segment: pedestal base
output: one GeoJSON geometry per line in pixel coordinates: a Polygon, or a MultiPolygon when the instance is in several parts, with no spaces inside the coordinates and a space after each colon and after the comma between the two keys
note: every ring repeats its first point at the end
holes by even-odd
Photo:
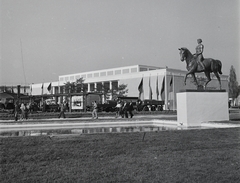
{"type": "Polygon", "coordinates": [[[209,92],[205,91],[204,92],[200,91],[200,92],[196,90],[197,91],[185,91],[181,93],[177,93],[177,122],[185,126],[201,126],[201,122],[212,121],[218,121],[229,120],[228,101],[228,93],[223,91],[213,91],[209,92]]]}

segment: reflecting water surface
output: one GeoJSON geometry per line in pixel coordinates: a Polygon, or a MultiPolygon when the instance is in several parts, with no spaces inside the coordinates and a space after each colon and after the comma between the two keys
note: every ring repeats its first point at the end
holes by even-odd
{"type": "Polygon", "coordinates": [[[87,134],[106,133],[120,133],[139,132],[155,132],[171,130],[180,130],[184,129],[182,127],[172,126],[165,126],[157,127],[151,126],[145,127],[147,126],[143,127],[112,127],[92,128],[82,128],[72,129],[44,130],[30,130],[18,131],[14,131],[0,132],[0,136],[6,136],[10,137],[17,136],[41,136],[54,135],[73,134],[87,134]]]}

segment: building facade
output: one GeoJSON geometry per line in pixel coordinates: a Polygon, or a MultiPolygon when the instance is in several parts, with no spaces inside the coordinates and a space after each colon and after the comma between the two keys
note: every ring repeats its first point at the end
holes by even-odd
{"type": "MultiPolygon", "coordinates": [[[[142,93],[143,99],[164,100],[165,102],[165,108],[168,108],[172,110],[176,110],[176,95],[180,90],[187,89],[196,89],[196,87],[192,81],[192,78],[188,77],[186,85],[184,83],[184,78],[187,72],[175,69],[150,66],[142,65],[134,65],[132,66],[122,67],[86,72],[64,75],[59,76],[59,80],[54,82],[48,82],[44,83],[34,84],[30,86],[31,90],[31,95],[42,95],[59,94],[64,93],[64,84],[68,82],[75,82],[78,78],[83,78],[88,92],[93,92],[100,89],[102,85],[112,89],[117,89],[120,84],[126,84],[128,91],[127,96],[132,97],[139,97],[139,92],[138,88],[141,81],[143,81],[142,89],[142,93]],[[50,86],[51,90],[48,90],[50,86]]],[[[219,89],[219,84],[217,78],[211,74],[212,80],[208,85],[208,89],[219,89]]],[[[221,77],[222,89],[228,90],[228,76],[222,74],[221,77]]],[[[204,81],[206,78],[203,72],[198,74],[196,74],[197,78],[204,81]]]]}
{"type": "Polygon", "coordinates": [[[17,87],[17,85],[13,86],[0,86],[0,93],[6,92],[11,93],[18,93],[18,87],[19,86],[19,92],[21,94],[28,95],[30,92],[30,86],[25,86],[19,85],[17,87]]]}

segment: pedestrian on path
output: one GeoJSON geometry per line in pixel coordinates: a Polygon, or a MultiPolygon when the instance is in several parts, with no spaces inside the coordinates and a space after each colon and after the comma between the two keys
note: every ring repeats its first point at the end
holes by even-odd
{"type": "Polygon", "coordinates": [[[120,117],[121,113],[122,104],[121,100],[119,100],[117,101],[116,110],[116,118],[120,117]]]}
{"type": "Polygon", "coordinates": [[[14,117],[15,121],[18,121],[19,105],[18,101],[16,101],[14,108],[14,117]]]}
{"type": "Polygon", "coordinates": [[[133,114],[134,107],[133,106],[133,104],[131,100],[129,104],[128,111],[131,119],[134,115],[133,114]]]}
{"type": "Polygon", "coordinates": [[[66,106],[66,101],[64,101],[64,102],[60,104],[60,112],[59,117],[60,119],[63,115],[63,118],[66,118],[65,114],[66,106]]]}
{"type": "Polygon", "coordinates": [[[24,103],[22,103],[20,108],[21,110],[21,116],[20,120],[24,120],[25,118],[25,108],[26,108],[24,103]]]}
{"type": "Polygon", "coordinates": [[[29,107],[29,105],[25,104],[24,103],[25,107],[24,112],[24,116],[26,120],[28,119],[29,107]]]}
{"type": "Polygon", "coordinates": [[[125,118],[128,118],[128,113],[129,103],[126,101],[125,100],[123,106],[122,110],[125,118]]]}

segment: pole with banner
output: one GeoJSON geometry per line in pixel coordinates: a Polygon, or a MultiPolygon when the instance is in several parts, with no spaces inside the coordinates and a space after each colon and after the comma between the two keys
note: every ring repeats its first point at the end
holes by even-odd
{"type": "Polygon", "coordinates": [[[168,105],[168,88],[167,75],[167,68],[166,66],[165,77],[165,93],[164,91],[165,97],[165,110],[168,110],[169,106],[168,105]]]}

